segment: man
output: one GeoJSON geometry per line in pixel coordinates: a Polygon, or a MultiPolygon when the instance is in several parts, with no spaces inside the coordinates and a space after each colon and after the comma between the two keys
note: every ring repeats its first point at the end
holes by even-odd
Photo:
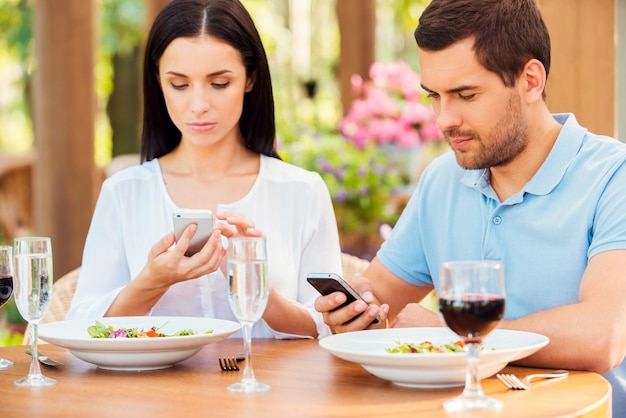
{"type": "Polygon", "coordinates": [[[626,288],[626,145],[612,138],[593,135],[580,126],[572,114],[551,115],[543,99],[550,63],[550,41],[547,29],[533,0],[433,0],[421,17],[415,36],[419,51],[422,87],[430,94],[440,127],[453,150],[432,162],[421,177],[418,187],[390,236],[363,275],[351,282],[371,305],[359,301],[334,311],[345,299],[338,293],[316,299],[316,309],[324,313],[325,321],[336,333],[367,328],[377,314],[383,320],[379,324],[397,327],[444,325],[437,314],[415,304],[439,284],[439,265],[446,260],[495,259],[504,261],[507,297],[505,318],[500,327],[535,332],[548,336],[551,344],[518,364],[550,368],[583,369],[602,373],[613,385],[613,411],[626,411],[626,288]]]}

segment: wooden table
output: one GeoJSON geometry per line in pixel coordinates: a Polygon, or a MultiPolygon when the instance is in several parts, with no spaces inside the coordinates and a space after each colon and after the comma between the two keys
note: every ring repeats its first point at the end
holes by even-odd
{"type": "MultiPolygon", "coordinates": [[[[193,357],[171,368],[162,370],[125,372],[103,370],[76,358],[65,349],[49,344],[40,345],[40,350],[65,364],[59,368],[42,367],[44,374],[57,380],[56,386],[41,388],[21,388],[12,383],[27,374],[30,360],[22,346],[0,348],[0,356],[15,361],[14,367],[0,371],[0,417],[196,417],[329,417],[395,417],[427,418],[448,417],[441,406],[444,401],[460,394],[463,388],[428,390],[403,388],[371,375],[358,365],[337,358],[320,347],[316,340],[254,340],[253,345],[253,363],[257,379],[272,386],[270,392],[254,394],[239,394],[227,392],[226,386],[240,379],[243,372],[221,372],[216,357],[242,352],[242,340],[227,339],[205,347],[193,357]]],[[[567,379],[535,382],[531,391],[508,391],[495,377],[482,381],[486,394],[504,401],[504,407],[499,415],[474,414],[470,416],[524,417],[611,417],[611,386],[605,379],[595,373],[573,371],[567,379]]],[[[509,367],[505,370],[523,376],[538,369],[509,367]]]]}

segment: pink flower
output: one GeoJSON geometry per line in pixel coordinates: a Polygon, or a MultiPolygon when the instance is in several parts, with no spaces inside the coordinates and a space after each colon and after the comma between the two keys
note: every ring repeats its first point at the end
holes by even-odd
{"type": "Polygon", "coordinates": [[[362,89],[363,87],[363,80],[361,76],[357,74],[355,74],[351,76],[351,83],[352,91],[354,95],[358,95],[362,89]]]}
{"type": "Polygon", "coordinates": [[[356,97],[347,113],[339,124],[340,132],[357,146],[362,149],[367,142],[373,141],[380,144],[395,144],[401,147],[409,148],[423,143],[442,140],[443,136],[435,124],[435,115],[429,103],[426,95],[420,87],[420,77],[404,62],[400,61],[391,64],[373,63],[369,72],[370,80],[365,81],[357,74],[350,79],[353,92],[356,97]]]}
{"type": "Polygon", "coordinates": [[[418,125],[426,123],[430,121],[434,116],[431,108],[429,108],[418,102],[408,102],[402,114],[402,119],[408,123],[412,125],[418,125]]]}
{"type": "Polygon", "coordinates": [[[421,129],[424,139],[428,142],[434,142],[444,140],[444,136],[440,129],[436,125],[436,124],[431,122],[422,125],[421,129]]]}

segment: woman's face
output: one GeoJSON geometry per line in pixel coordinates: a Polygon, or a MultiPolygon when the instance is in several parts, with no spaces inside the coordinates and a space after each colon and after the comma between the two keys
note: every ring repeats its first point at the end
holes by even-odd
{"type": "Polygon", "coordinates": [[[159,62],[159,78],[168,112],[174,124],[182,132],[182,140],[200,146],[209,146],[224,140],[239,140],[239,120],[242,112],[244,94],[252,89],[253,82],[247,76],[239,51],[228,44],[214,38],[205,35],[198,37],[185,37],[177,38],[168,45],[159,62]]]}

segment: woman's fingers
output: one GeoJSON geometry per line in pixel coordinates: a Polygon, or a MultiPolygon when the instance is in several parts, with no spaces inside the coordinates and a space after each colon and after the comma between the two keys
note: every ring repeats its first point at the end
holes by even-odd
{"type": "Polygon", "coordinates": [[[237,213],[231,212],[220,212],[215,216],[219,219],[224,221],[235,228],[235,231],[229,230],[224,230],[224,235],[228,237],[239,235],[258,237],[264,236],[262,232],[255,228],[255,224],[250,220],[246,218],[242,215],[237,213]]]}
{"type": "Polygon", "coordinates": [[[176,243],[174,250],[181,255],[181,256],[185,254],[188,249],[192,239],[198,228],[197,224],[191,223],[186,227],[176,243]]]}
{"type": "Polygon", "coordinates": [[[149,258],[152,259],[167,251],[176,241],[174,233],[170,232],[153,245],[149,253],[149,258]]]}

